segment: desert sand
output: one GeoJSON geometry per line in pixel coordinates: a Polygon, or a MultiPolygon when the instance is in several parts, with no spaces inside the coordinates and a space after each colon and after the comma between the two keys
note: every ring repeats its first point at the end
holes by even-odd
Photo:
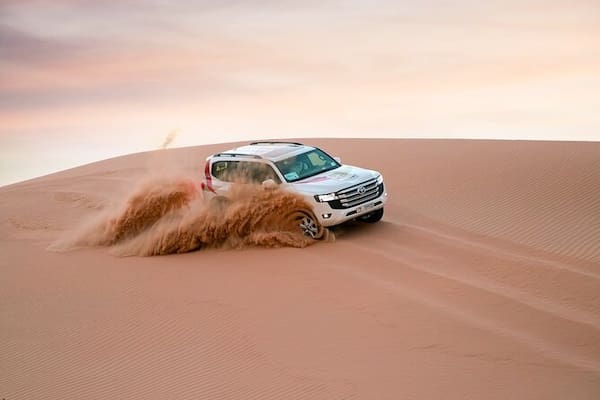
{"type": "Polygon", "coordinates": [[[159,257],[123,256],[116,246],[94,244],[55,251],[57,243],[79,234],[105,213],[115,213],[139,186],[160,176],[181,176],[199,182],[206,156],[231,144],[158,151],[116,158],[0,188],[0,397],[8,400],[59,399],[600,399],[600,143],[449,140],[345,140],[305,139],[349,163],[382,171],[390,196],[383,221],[373,225],[353,223],[333,229],[335,240],[322,241],[303,248],[267,248],[242,244],[159,257]]]}

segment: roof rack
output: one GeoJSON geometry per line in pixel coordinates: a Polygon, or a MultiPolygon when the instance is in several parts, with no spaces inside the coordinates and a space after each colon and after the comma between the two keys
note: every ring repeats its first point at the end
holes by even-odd
{"type": "Polygon", "coordinates": [[[254,141],[256,142],[251,142],[250,145],[265,144],[286,144],[290,145],[303,146],[304,144],[296,142],[280,141],[254,141]]]}
{"type": "Polygon", "coordinates": [[[218,153],[212,156],[215,157],[220,157],[224,156],[235,157],[248,157],[253,158],[260,159],[264,158],[259,155],[241,153],[229,152],[225,152],[221,153],[218,153]]]}

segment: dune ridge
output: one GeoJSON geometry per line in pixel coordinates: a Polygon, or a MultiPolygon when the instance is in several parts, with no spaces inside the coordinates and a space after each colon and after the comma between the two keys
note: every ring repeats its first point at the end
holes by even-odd
{"type": "Polygon", "coordinates": [[[443,181],[438,181],[440,200],[428,199],[425,211],[428,217],[474,232],[523,244],[554,253],[583,260],[600,261],[600,182],[600,151],[598,143],[581,143],[489,142],[479,148],[488,159],[478,156],[476,143],[455,148],[457,155],[446,156],[446,162],[451,160],[454,164],[448,172],[435,171],[443,181]],[[472,162],[477,163],[477,168],[470,167],[472,162]],[[465,159],[454,159],[461,156],[465,159]],[[536,151],[543,147],[544,151],[536,151]]]}
{"type": "Polygon", "coordinates": [[[600,394],[600,277],[598,217],[600,213],[600,143],[420,140],[307,140],[349,163],[382,171],[390,197],[383,220],[377,224],[352,223],[332,229],[336,241],[319,241],[298,249],[285,212],[301,206],[288,194],[256,188],[239,192],[239,204],[223,208],[204,203],[195,195],[207,155],[231,145],[178,149],[118,158],[0,189],[0,269],[4,283],[0,300],[0,398],[13,399],[177,398],[262,399],[466,399],[596,399],[600,394]],[[119,257],[114,255],[148,255],[186,251],[200,247],[201,251],[162,257],[119,257]],[[50,252],[45,249],[53,243],[69,244],[67,252],[50,252]],[[157,173],[167,165],[176,173],[167,178],[157,173]]]}

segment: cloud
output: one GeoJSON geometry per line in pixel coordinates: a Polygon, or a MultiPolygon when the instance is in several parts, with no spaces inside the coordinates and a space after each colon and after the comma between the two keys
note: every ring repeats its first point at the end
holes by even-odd
{"type": "Polygon", "coordinates": [[[2,63],[21,63],[32,64],[63,59],[83,50],[85,46],[81,43],[65,41],[54,40],[30,34],[19,30],[4,24],[0,24],[0,52],[2,63]]]}
{"type": "MultiPolygon", "coordinates": [[[[243,127],[259,119],[257,110],[261,110],[263,120],[315,121],[318,113],[326,114],[329,125],[338,119],[361,118],[378,124],[382,113],[391,115],[388,130],[395,131],[402,110],[413,110],[417,98],[426,103],[436,96],[460,99],[466,92],[511,86],[554,87],[557,80],[589,79],[592,84],[579,88],[582,98],[599,98],[592,91],[600,61],[597,47],[599,4],[593,0],[536,0],[475,3],[468,1],[379,2],[376,8],[368,1],[285,1],[139,0],[0,0],[0,120],[0,136],[9,128],[34,125],[47,132],[48,127],[88,120],[95,114],[103,123],[108,110],[118,110],[111,120],[116,126],[119,116],[124,119],[137,112],[145,122],[160,116],[168,121],[176,113],[194,121],[211,116],[238,122],[243,127]]],[[[493,113],[499,105],[485,102],[484,95],[473,104],[493,113]]],[[[518,109],[532,106],[521,96],[512,99],[518,109]]],[[[186,129],[177,119],[160,127],[162,133],[176,125],[186,129]]]]}

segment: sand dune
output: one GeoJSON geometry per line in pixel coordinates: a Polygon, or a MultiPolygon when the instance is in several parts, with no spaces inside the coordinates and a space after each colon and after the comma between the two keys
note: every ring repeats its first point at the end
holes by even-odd
{"type": "MultiPolygon", "coordinates": [[[[46,250],[95,227],[127,226],[137,239],[146,227],[126,222],[131,215],[157,220],[168,214],[179,232],[192,232],[212,219],[205,209],[185,218],[159,201],[157,214],[135,214],[125,205],[134,203],[142,184],[174,175],[189,183],[176,187],[174,201],[186,203],[187,188],[201,177],[205,156],[228,145],[166,150],[112,159],[0,189],[0,267],[2,272],[0,348],[0,397],[8,399],[439,399],[594,399],[600,397],[600,143],[414,140],[305,140],[321,146],[348,163],[368,166],[383,171],[390,197],[383,222],[373,225],[353,223],[334,229],[335,239],[300,248],[262,248],[273,241],[242,241],[253,232],[265,233],[260,214],[247,219],[258,223],[223,231],[226,238],[240,236],[227,246],[199,246],[202,251],[159,257],[120,257],[99,242],[80,243],[64,253],[46,250]]],[[[108,230],[115,243],[123,240],[119,230],[108,230]]]]}

